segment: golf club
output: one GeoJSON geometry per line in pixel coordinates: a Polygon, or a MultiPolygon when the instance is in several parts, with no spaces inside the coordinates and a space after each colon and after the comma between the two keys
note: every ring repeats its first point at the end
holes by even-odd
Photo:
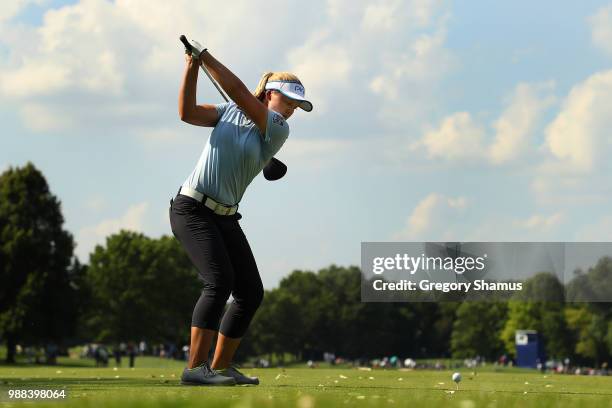
{"type": "MultiPolygon", "coordinates": [[[[287,170],[287,166],[279,160],[273,157],[272,157],[263,170],[264,177],[268,180],[271,181],[277,180],[281,178],[286,174],[287,170]]],[[[212,76],[203,64],[200,64],[200,66],[225,101],[229,103],[229,98],[225,94],[219,85],[212,76]]],[[[183,44],[185,46],[185,50],[191,53],[193,48],[187,39],[185,35],[181,35],[180,40],[183,44]]]]}

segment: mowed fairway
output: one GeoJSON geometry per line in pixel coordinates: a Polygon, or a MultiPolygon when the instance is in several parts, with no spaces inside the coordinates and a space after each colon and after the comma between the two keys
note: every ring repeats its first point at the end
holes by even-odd
{"type": "Polygon", "coordinates": [[[297,368],[243,369],[245,373],[260,376],[260,386],[210,387],[186,387],[179,384],[180,373],[185,364],[181,362],[146,357],[137,359],[135,369],[123,367],[93,368],[88,360],[62,360],[58,367],[0,366],[1,406],[23,405],[8,399],[8,389],[50,389],[67,388],[68,397],[60,402],[37,402],[35,406],[88,407],[167,407],[173,406],[214,407],[333,407],[337,406],[366,407],[388,406],[433,407],[612,407],[612,377],[598,377],[543,374],[525,370],[507,370],[503,372],[484,371],[473,374],[471,370],[461,370],[463,377],[458,390],[451,380],[452,371],[414,371],[380,370],[365,371],[348,368],[297,368]]]}

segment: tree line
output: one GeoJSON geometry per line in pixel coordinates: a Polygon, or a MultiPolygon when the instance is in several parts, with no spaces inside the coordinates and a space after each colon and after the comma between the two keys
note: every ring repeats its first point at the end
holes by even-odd
{"type": "MultiPolygon", "coordinates": [[[[73,345],[94,341],[108,343],[127,341],[171,342],[188,345],[191,313],[202,286],[195,269],[175,237],[150,238],[141,233],[123,230],[106,238],[105,243],[95,247],[85,264],[74,255],[74,238],[63,226],[61,203],[51,192],[43,174],[30,162],[23,167],[10,168],[0,175],[0,338],[7,346],[7,362],[14,362],[16,345],[43,345],[49,343],[73,345]]],[[[361,303],[361,274],[359,268],[332,265],[316,272],[295,270],[280,281],[278,287],[266,291],[264,299],[239,350],[241,359],[264,355],[293,355],[297,360],[318,359],[325,351],[350,359],[366,359],[392,355],[415,358],[466,358],[480,356],[491,361],[503,354],[513,356],[515,330],[532,329],[542,333],[548,356],[561,359],[568,357],[579,364],[596,365],[609,361],[612,354],[612,302],[567,303],[562,295],[567,292],[598,291],[612,283],[612,258],[603,258],[587,271],[579,271],[569,287],[564,287],[553,274],[542,273],[525,282],[525,293],[547,293],[546,300],[558,296],[555,301],[526,301],[521,298],[484,302],[361,303]]]]}

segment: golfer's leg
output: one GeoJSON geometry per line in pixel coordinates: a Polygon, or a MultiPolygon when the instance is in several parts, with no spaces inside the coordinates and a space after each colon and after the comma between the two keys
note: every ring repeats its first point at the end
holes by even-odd
{"type": "Polygon", "coordinates": [[[191,328],[190,347],[188,368],[194,368],[208,361],[208,356],[212,343],[216,331],[209,329],[204,329],[193,326],[191,328]]]}
{"type": "Polygon", "coordinates": [[[211,367],[217,370],[221,370],[230,366],[231,362],[240,343],[241,338],[233,338],[227,337],[220,332],[219,332],[212,364],[211,363],[211,367]]]}
{"type": "Polygon", "coordinates": [[[213,362],[213,368],[222,369],[229,366],[241,339],[247,330],[254,315],[262,301],[264,293],[262,281],[251,249],[247,239],[237,221],[228,228],[222,228],[224,237],[228,243],[228,250],[234,270],[234,286],[232,292],[233,300],[224,314],[219,331],[219,336],[213,362]]]}
{"type": "Polygon", "coordinates": [[[196,267],[203,285],[201,294],[194,308],[192,316],[191,343],[189,367],[195,367],[207,361],[210,348],[215,333],[219,328],[219,323],[223,309],[229,297],[233,283],[233,267],[222,235],[212,216],[204,209],[199,210],[190,207],[193,203],[183,201],[179,202],[177,197],[170,215],[172,230],[183,246],[192,262],[196,267]]]}

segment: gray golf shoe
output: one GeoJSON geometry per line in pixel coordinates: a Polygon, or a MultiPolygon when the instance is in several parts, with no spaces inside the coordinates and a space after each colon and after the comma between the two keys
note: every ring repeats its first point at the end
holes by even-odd
{"type": "Polygon", "coordinates": [[[250,377],[245,375],[239,371],[235,365],[229,367],[221,370],[217,370],[221,375],[231,377],[235,379],[237,385],[258,385],[260,380],[256,377],[250,377]]]}
{"type": "Polygon", "coordinates": [[[224,385],[231,386],[236,384],[236,380],[232,377],[223,375],[211,368],[208,362],[207,362],[199,366],[191,369],[185,368],[181,377],[181,385],[197,385],[222,386],[224,385]]]}

